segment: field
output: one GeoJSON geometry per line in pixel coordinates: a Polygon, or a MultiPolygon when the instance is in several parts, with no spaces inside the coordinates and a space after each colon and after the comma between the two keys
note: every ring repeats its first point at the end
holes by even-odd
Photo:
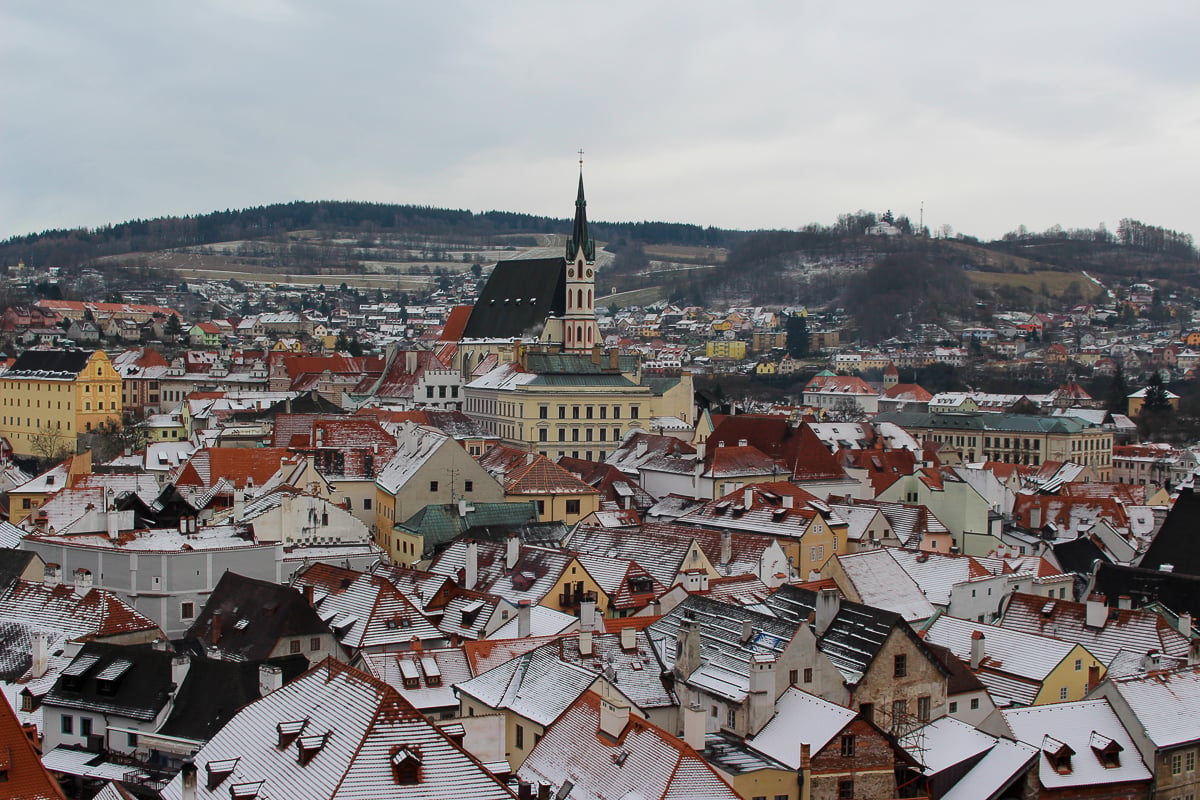
{"type": "Polygon", "coordinates": [[[1036,271],[1025,273],[999,273],[968,271],[967,275],[975,283],[1001,287],[1024,288],[1039,295],[1044,289],[1052,296],[1063,296],[1071,285],[1076,284],[1081,296],[1088,299],[1098,293],[1099,289],[1089,277],[1080,272],[1046,271],[1036,271]]]}

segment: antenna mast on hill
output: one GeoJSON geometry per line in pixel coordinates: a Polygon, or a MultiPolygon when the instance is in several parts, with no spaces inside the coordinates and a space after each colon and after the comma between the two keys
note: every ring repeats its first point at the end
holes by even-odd
{"type": "Polygon", "coordinates": [[[921,233],[921,235],[924,235],[923,212],[924,211],[923,206],[923,201],[921,201],[920,206],[920,221],[919,230],[921,233]]]}

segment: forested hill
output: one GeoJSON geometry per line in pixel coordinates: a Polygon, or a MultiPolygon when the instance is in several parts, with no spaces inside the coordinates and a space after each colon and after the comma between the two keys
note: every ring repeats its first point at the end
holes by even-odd
{"type": "MultiPolygon", "coordinates": [[[[260,239],[291,231],[306,230],[372,233],[394,232],[464,242],[488,242],[506,235],[570,231],[571,220],[500,211],[477,212],[421,206],[357,202],[324,201],[277,204],[191,216],[136,220],[90,229],[61,229],[14,237],[0,243],[0,267],[15,265],[19,260],[33,265],[78,266],[103,256],[154,251],[248,239],[260,239]]],[[[592,222],[593,235],[601,241],[620,237],[650,244],[727,247],[743,235],[739,232],[679,223],[655,222],[592,222]]]]}

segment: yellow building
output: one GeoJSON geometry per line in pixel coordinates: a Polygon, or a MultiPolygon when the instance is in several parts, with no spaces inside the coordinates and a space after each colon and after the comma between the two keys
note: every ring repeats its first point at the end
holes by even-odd
{"type": "Polygon", "coordinates": [[[746,341],[736,340],[711,340],[706,343],[706,357],[711,358],[740,360],[745,358],[747,351],[746,341]]]}
{"type": "Polygon", "coordinates": [[[590,356],[531,351],[518,346],[513,363],[504,363],[468,384],[464,390],[464,412],[489,433],[499,438],[501,442],[555,458],[565,456],[599,461],[616,448],[625,435],[634,430],[647,430],[652,417],[673,417],[691,423],[693,404],[693,387],[690,373],[674,376],[643,376],[637,356],[618,356],[615,350],[602,354],[597,347],[590,356]]]}
{"type": "Polygon", "coordinates": [[[560,521],[572,527],[583,518],[597,511],[599,506],[599,491],[563,468],[552,462],[546,456],[530,453],[526,464],[517,467],[505,476],[504,488],[506,502],[535,502],[540,521],[560,521]]]}
{"type": "Polygon", "coordinates": [[[19,523],[43,505],[47,498],[64,488],[72,486],[80,476],[92,474],[92,450],[86,450],[81,454],[71,456],[30,481],[9,491],[10,522],[15,525],[19,523]]]}
{"type": "Polygon", "coordinates": [[[120,427],[122,417],[122,379],[102,350],[55,349],[51,350],[29,350],[18,357],[10,369],[0,377],[0,435],[6,438],[17,455],[57,459],[75,451],[77,434],[120,427]]]}

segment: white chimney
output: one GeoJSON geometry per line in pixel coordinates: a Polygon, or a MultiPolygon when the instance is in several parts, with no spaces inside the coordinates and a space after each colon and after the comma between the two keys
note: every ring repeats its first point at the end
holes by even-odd
{"type": "Polygon", "coordinates": [[[626,627],[621,629],[620,634],[620,645],[623,652],[635,652],[637,648],[637,631],[632,627],[626,627]]]}
{"type": "Polygon", "coordinates": [[[464,571],[464,588],[469,589],[474,589],[478,581],[478,543],[473,541],[466,542],[466,549],[464,571]]]}
{"type": "Polygon", "coordinates": [[[784,494],[782,497],[782,503],[784,508],[790,509],[794,507],[794,498],[792,495],[784,494]]]}
{"type": "Polygon", "coordinates": [[[517,619],[518,625],[518,638],[526,638],[530,636],[531,632],[531,614],[532,604],[530,600],[526,599],[519,602],[517,619]]]}
{"type": "Polygon", "coordinates": [[[1132,598],[1128,595],[1120,595],[1118,598],[1118,608],[1122,610],[1132,610],[1132,598]]]}
{"type": "Polygon", "coordinates": [[[753,488],[745,488],[743,491],[743,504],[746,508],[750,508],[753,504],[754,492],[753,488]]]}
{"type": "Polygon", "coordinates": [[[974,631],[971,636],[970,663],[971,670],[978,670],[985,656],[985,639],[984,634],[980,631],[974,631]]]}
{"type": "Polygon", "coordinates": [[[840,595],[837,589],[826,588],[819,591],[816,604],[816,631],[818,636],[823,635],[836,617],[840,608],[840,595]]]}
{"type": "Polygon", "coordinates": [[[720,547],[720,563],[723,565],[729,565],[732,560],[732,532],[726,529],[721,532],[720,547]]]}
{"type": "Polygon", "coordinates": [[[119,538],[120,528],[120,512],[108,507],[104,512],[106,525],[106,532],[109,539],[115,541],[119,538]]]}
{"type": "Polygon", "coordinates": [[[1085,625],[1090,628],[1103,628],[1106,624],[1108,613],[1108,609],[1106,605],[1104,595],[1093,594],[1087,597],[1085,615],[1085,625]]]}
{"type": "Polygon", "coordinates": [[[1191,638],[1192,632],[1192,619],[1189,612],[1184,612],[1179,617],[1179,624],[1178,629],[1180,634],[1186,638],[1191,638]]]}
{"type": "Polygon", "coordinates": [[[44,568],[44,583],[48,586],[53,587],[57,586],[61,583],[62,575],[62,568],[60,564],[56,563],[47,563],[44,568]]]}
{"type": "Polygon", "coordinates": [[[44,676],[48,668],[48,662],[49,646],[51,634],[45,631],[38,630],[33,632],[32,643],[32,654],[31,677],[36,679],[44,676]]]}
{"type": "Polygon", "coordinates": [[[264,696],[278,689],[282,688],[283,680],[282,669],[274,665],[264,663],[259,665],[259,691],[260,697],[264,696]]]}
{"type": "Polygon", "coordinates": [[[74,587],[75,594],[81,597],[85,596],[93,589],[93,577],[91,571],[84,568],[79,568],[73,571],[74,587]]]}
{"type": "Polygon", "coordinates": [[[1037,530],[1041,528],[1042,512],[1041,506],[1033,505],[1030,509],[1030,526],[1032,530],[1037,530]]]}
{"type": "Polygon", "coordinates": [[[597,629],[596,620],[596,601],[592,599],[586,599],[581,601],[580,608],[580,626],[581,630],[594,631],[597,629]]]}
{"type": "Polygon", "coordinates": [[[190,658],[185,655],[177,655],[172,658],[171,663],[171,681],[177,689],[182,686],[190,667],[190,658]]]}
{"type": "Polygon", "coordinates": [[[776,656],[770,653],[759,653],[752,657],[750,663],[750,685],[748,734],[753,735],[759,732],[774,715],[775,697],[775,678],[776,656]]]}
{"type": "Polygon", "coordinates": [[[624,700],[617,698],[600,697],[600,716],[599,731],[613,739],[619,739],[628,724],[630,715],[630,707],[624,700]]]}
{"type": "Polygon", "coordinates": [[[740,642],[745,645],[751,638],[753,634],[753,619],[744,619],[741,623],[741,629],[740,642]]]}
{"type": "Polygon", "coordinates": [[[196,796],[197,782],[197,770],[192,760],[189,758],[184,763],[181,770],[181,800],[195,800],[196,796]]]}
{"type": "Polygon", "coordinates": [[[580,631],[578,641],[579,649],[581,656],[589,657],[593,655],[594,651],[593,646],[593,631],[584,629],[580,631]]]}
{"type": "Polygon", "coordinates": [[[521,541],[519,537],[515,535],[510,535],[506,541],[506,570],[512,570],[516,566],[520,556],[521,541]]]}
{"type": "Polygon", "coordinates": [[[705,746],[705,732],[706,721],[704,709],[697,703],[681,706],[680,712],[682,717],[683,739],[687,745],[698,752],[703,750],[705,746]]]}
{"type": "Polygon", "coordinates": [[[695,619],[686,615],[680,622],[676,635],[674,671],[678,679],[686,680],[701,664],[700,649],[700,637],[695,619]]]}
{"type": "Polygon", "coordinates": [[[233,522],[241,522],[244,516],[245,500],[245,491],[242,489],[235,489],[233,501],[233,522]]]}

